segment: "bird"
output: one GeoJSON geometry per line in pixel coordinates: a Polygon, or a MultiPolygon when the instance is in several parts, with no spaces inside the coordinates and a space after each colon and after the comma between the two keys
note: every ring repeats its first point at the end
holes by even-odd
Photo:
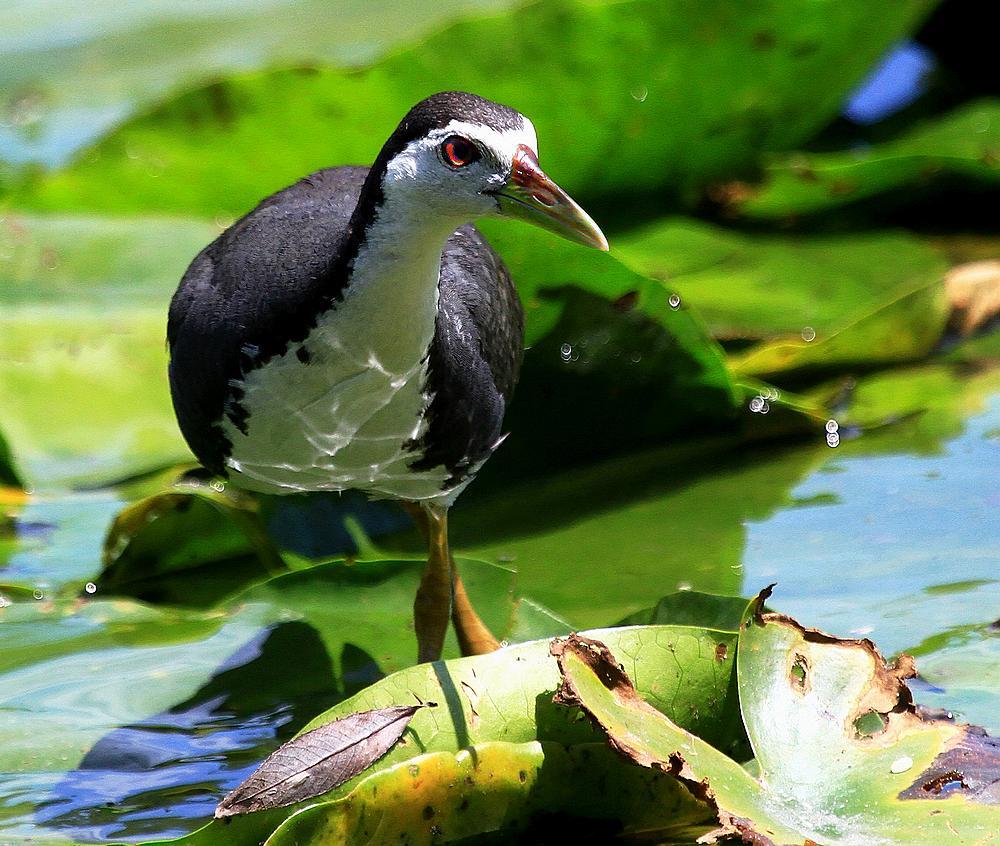
{"type": "Polygon", "coordinates": [[[179,429],[204,469],[246,490],[270,494],[359,490],[372,497],[397,499],[418,518],[428,544],[428,559],[413,605],[419,662],[439,660],[450,618],[464,655],[490,651],[499,645],[471,606],[448,547],[448,509],[503,440],[503,418],[518,379],[524,344],[524,314],[510,271],[472,222],[491,215],[522,220],[584,245],[607,252],[608,241],[592,218],[540,168],[534,124],[518,111],[468,92],[449,91],[432,95],[412,106],[386,141],[371,166],[337,166],[320,170],[267,197],[194,257],[170,302],[167,331],[169,386],[179,429]]]}

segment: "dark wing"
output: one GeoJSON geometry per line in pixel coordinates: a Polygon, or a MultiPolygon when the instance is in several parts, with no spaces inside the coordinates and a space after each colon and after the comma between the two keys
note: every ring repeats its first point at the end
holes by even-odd
{"type": "Polygon", "coordinates": [[[319,171],[262,201],[257,207],[226,230],[194,259],[181,281],[170,306],[167,334],[171,357],[169,371],[172,396],[180,427],[193,452],[208,469],[221,474],[230,446],[219,425],[225,414],[239,427],[244,425],[239,382],[245,373],[286,350],[289,344],[304,339],[322,311],[328,309],[347,281],[329,276],[339,253],[368,168],[340,167],[319,171]]]}
{"type": "Polygon", "coordinates": [[[523,309],[506,267],[481,234],[470,224],[457,229],[447,243],[442,258],[436,331],[429,355],[428,389],[433,397],[427,413],[428,429],[415,447],[424,453],[411,466],[419,470],[445,465],[452,475],[447,484],[457,484],[491,454],[501,435],[503,417],[517,381],[523,353],[524,325],[523,309]]]}

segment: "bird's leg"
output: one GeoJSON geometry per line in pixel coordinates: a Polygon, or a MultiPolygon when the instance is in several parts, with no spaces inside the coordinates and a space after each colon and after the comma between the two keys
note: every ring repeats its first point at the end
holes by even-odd
{"type": "Polygon", "coordinates": [[[500,643],[477,614],[467,594],[453,561],[452,571],[454,575],[453,585],[454,589],[452,611],[452,619],[463,656],[484,654],[500,649],[500,643]]]}
{"type": "Polygon", "coordinates": [[[418,660],[422,662],[439,659],[449,614],[454,624],[462,655],[484,654],[499,649],[499,643],[475,612],[450,554],[448,541],[447,508],[435,505],[419,506],[413,503],[403,502],[404,506],[414,519],[428,544],[429,558],[414,604],[415,628],[418,640],[418,660]],[[445,578],[447,590],[441,585],[445,578]]]}

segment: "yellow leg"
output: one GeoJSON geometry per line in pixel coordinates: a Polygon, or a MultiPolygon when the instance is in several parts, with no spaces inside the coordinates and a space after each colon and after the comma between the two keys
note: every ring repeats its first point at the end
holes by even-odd
{"type": "Polygon", "coordinates": [[[414,605],[414,619],[418,645],[418,662],[434,661],[440,657],[449,617],[452,619],[463,655],[482,654],[499,649],[499,643],[475,612],[451,557],[448,543],[447,508],[436,505],[416,506],[410,503],[403,504],[414,518],[428,542],[429,552],[428,565],[423,574],[414,605]]]}

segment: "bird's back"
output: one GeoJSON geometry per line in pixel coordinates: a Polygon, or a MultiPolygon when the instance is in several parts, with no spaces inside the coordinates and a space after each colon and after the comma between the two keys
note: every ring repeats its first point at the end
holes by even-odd
{"type": "MultiPolygon", "coordinates": [[[[171,303],[168,326],[171,389],[181,429],[196,456],[213,472],[224,472],[232,446],[227,430],[245,433],[254,425],[243,402],[244,379],[306,339],[322,315],[336,310],[349,282],[346,272],[336,270],[368,167],[339,167],[319,171],[266,199],[195,257],[171,303]]],[[[412,454],[412,467],[418,471],[444,465],[445,487],[459,485],[488,457],[500,434],[503,414],[517,379],[523,340],[523,319],[520,304],[505,266],[473,226],[463,226],[450,237],[442,255],[437,320],[427,359],[425,423],[418,438],[403,447],[412,454]]],[[[315,367],[304,345],[296,350],[303,368],[315,367]]]]}

